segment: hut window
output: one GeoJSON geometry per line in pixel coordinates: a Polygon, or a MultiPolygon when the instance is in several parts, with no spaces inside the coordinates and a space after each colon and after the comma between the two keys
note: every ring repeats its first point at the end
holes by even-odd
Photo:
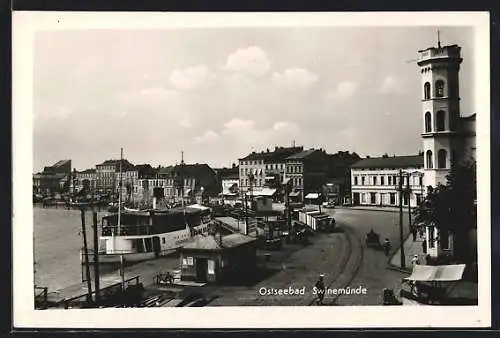
{"type": "Polygon", "coordinates": [[[215,274],[215,262],[212,260],[208,260],[208,274],[215,274]]]}

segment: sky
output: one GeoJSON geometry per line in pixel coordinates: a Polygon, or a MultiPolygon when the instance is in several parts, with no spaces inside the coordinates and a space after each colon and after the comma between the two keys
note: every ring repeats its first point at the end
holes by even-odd
{"type": "MultiPolygon", "coordinates": [[[[165,166],[180,162],[182,150],[186,163],[206,163],[213,167],[229,166],[252,151],[259,151],[281,146],[302,145],[306,148],[322,148],[329,152],[353,151],[362,156],[401,155],[416,154],[422,147],[422,121],[420,73],[416,64],[419,50],[437,45],[437,27],[298,27],[294,28],[198,28],[139,30],[74,30],[37,32],[34,41],[34,172],[63,159],[70,159],[77,170],[91,168],[107,159],[120,158],[120,147],[124,148],[124,157],[135,164],[147,163],[165,166]]],[[[460,44],[463,58],[460,74],[461,111],[463,116],[473,113],[473,30],[469,28],[440,27],[441,44],[460,44]]]]}

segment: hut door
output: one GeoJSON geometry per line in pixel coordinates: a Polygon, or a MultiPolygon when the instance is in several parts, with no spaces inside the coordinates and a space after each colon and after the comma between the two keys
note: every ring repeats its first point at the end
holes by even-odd
{"type": "Polygon", "coordinates": [[[160,238],[158,236],[154,236],[153,239],[153,248],[155,255],[155,257],[159,257],[159,256],[161,249],[160,242],[160,238]]]}
{"type": "Polygon", "coordinates": [[[196,281],[199,282],[206,282],[207,280],[207,266],[208,262],[206,258],[197,258],[196,261],[196,281]]]}

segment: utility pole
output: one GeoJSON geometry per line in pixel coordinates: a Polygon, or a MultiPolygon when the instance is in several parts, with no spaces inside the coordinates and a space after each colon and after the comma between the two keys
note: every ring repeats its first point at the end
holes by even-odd
{"type": "Polygon", "coordinates": [[[411,233],[413,230],[411,220],[411,197],[410,178],[410,173],[408,173],[407,178],[407,185],[408,203],[408,213],[409,229],[411,233]]]}
{"type": "Polygon", "coordinates": [[[402,170],[400,170],[399,175],[399,180],[398,184],[399,188],[399,223],[400,229],[399,227],[400,237],[400,259],[401,268],[405,268],[405,256],[404,249],[403,228],[403,175],[402,170]]]}
{"type": "Polygon", "coordinates": [[[92,298],[92,292],[91,277],[89,267],[89,260],[88,256],[87,239],[86,235],[85,218],[85,212],[83,208],[81,210],[81,219],[84,249],[85,268],[86,274],[86,279],[88,291],[87,298],[87,302],[91,304],[92,298]]]}
{"type": "Polygon", "coordinates": [[[93,211],[93,222],[94,230],[93,228],[94,242],[94,271],[95,277],[94,275],[95,281],[95,302],[98,307],[100,303],[100,284],[99,261],[99,252],[98,233],[97,216],[97,212],[93,211]]]}
{"type": "Polygon", "coordinates": [[[248,210],[247,201],[246,192],[244,192],[244,204],[245,222],[246,225],[245,230],[245,235],[248,235],[249,233],[249,228],[248,230],[249,225],[248,218],[248,210]]]}

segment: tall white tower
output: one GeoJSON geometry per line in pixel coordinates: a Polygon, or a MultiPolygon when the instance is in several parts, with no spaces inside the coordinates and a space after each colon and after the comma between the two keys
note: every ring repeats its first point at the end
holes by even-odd
{"type": "Polygon", "coordinates": [[[459,71],[462,60],[460,53],[461,48],[457,45],[442,46],[438,37],[438,46],[419,51],[420,58],[417,63],[420,68],[421,75],[423,127],[424,173],[423,185],[436,187],[439,183],[446,184],[447,180],[446,176],[449,174],[452,162],[460,152],[460,114],[459,81],[459,71]]]}

